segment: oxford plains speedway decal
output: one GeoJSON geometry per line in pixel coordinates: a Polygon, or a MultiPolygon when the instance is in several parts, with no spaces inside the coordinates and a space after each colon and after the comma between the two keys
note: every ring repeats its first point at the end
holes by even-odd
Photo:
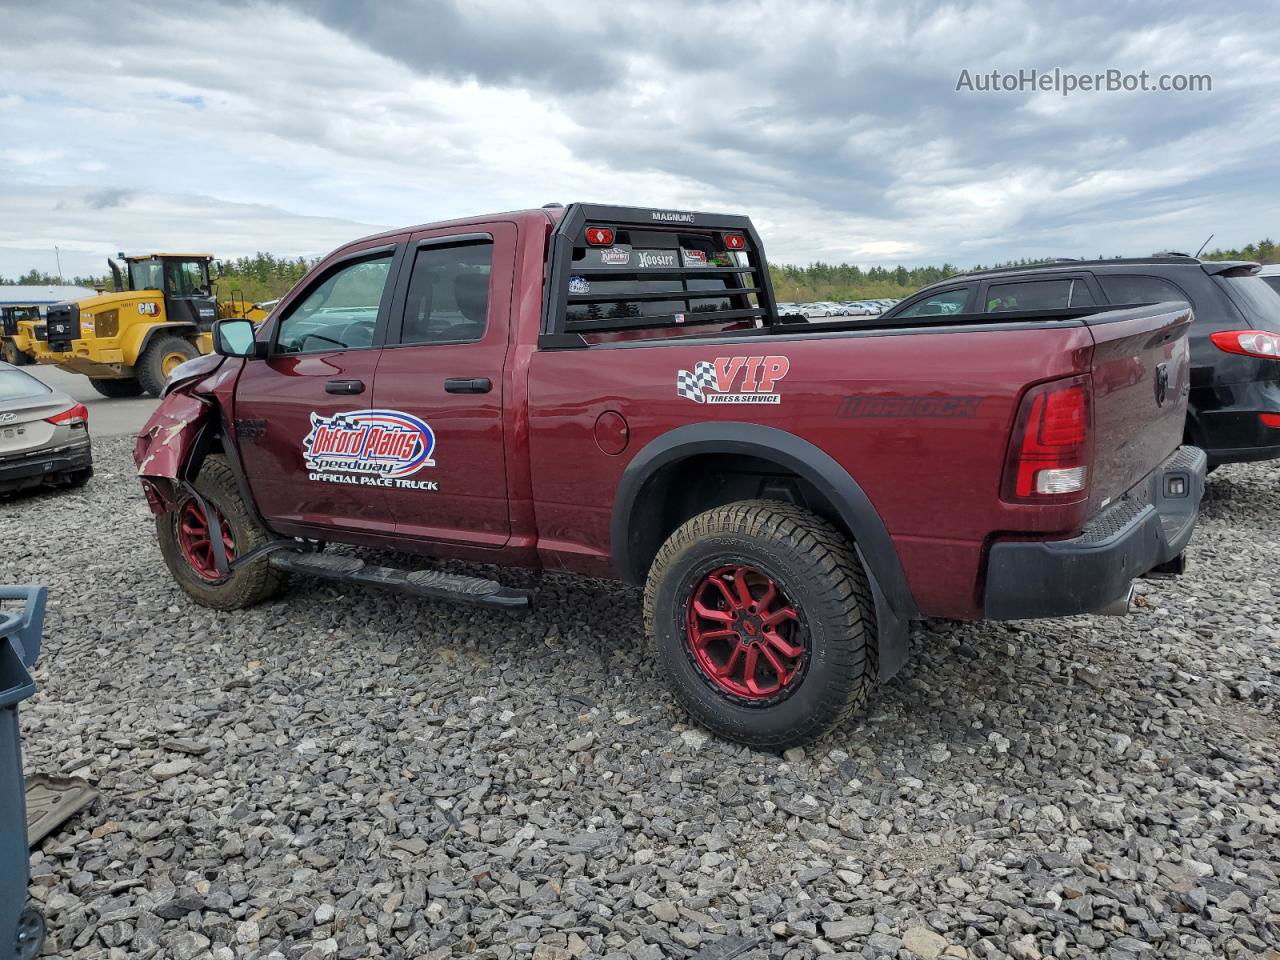
{"type": "Polygon", "coordinates": [[[678,370],[676,380],[676,392],[678,396],[698,403],[719,404],[779,404],[782,400],[776,384],[788,374],[790,363],[786,356],[755,356],[751,357],[719,357],[711,361],[697,361],[692,371],[678,370]]]}
{"type": "Polygon", "coordinates": [[[309,479],[317,481],[437,491],[437,481],[411,479],[419,470],[434,466],[435,436],[429,425],[418,417],[396,410],[365,409],[338,413],[328,416],[310,413],[311,429],[303,441],[303,452],[309,479]]]}

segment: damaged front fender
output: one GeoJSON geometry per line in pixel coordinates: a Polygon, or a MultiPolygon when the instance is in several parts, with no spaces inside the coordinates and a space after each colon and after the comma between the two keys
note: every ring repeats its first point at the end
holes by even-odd
{"type": "Polygon", "coordinates": [[[134,451],[134,461],[150,508],[155,515],[167,513],[177,505],[182,487],[187,478],[192,458],[202,434],[215,412],[214,402],[185,392],[174,392],[165,397],[137,436],[134,451]]]}

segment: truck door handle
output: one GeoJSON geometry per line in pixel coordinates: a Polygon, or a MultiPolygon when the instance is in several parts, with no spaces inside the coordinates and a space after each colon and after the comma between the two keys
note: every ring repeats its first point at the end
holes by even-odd
{"type": "Polygon", "coordinates": [[[342,395],[357,395],[363,393],[365,388],[363,381],[359,380],[334,380],[326,382],[325,389],[326,393],[342,395]]]}
{"type": "Polygon", "coordinates": [[[464,394],[481,394],[490,392],[493,384],[489,378],[447,378],[444,387],[446,392],[464,394]]]}

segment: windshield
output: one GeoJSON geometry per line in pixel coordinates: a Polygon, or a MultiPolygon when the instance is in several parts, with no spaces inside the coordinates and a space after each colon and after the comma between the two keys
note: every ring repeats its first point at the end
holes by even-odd
{"type": "Polygon", "coordinates": [[[148,260],[130,262],[128,266],[131,290],[162,290],[162,273],[161,262],[157,259],[153,258],[148,260]]]}
{"type": "Polygon", "coordinates": [[[1280,331],[1280,294],[1275,290],[1259,275],[1228,277],[1219,276],[1214,279],[1223,287],[1251,327],[1269,331],[1280,331]]]}
{"type": "Polygon", "coordinates": [[[14,369],[0,369],[0,402],[42,396],[52,392],[50,388],[33,377],[14,369]]]}
{"type": "Polygon", "coordinates": [[[199,260],[168,260],[165,264],[166,291],[170,296],[184,297],[208,296],[209,286],[206,263],[199,260]]]}

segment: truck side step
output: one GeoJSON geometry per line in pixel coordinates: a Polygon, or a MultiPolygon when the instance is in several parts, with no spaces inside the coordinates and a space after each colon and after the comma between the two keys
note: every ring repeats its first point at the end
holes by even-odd
{"type": "Polygon", "coordinates": [[[286,572],[387,589],[416,596],[512,609],[529,608],[532,597],[528,592],[505,587],[493,580],[457,575],[431,570],[407,571],[368,563],[356,557],[319,553],[298,553],[281,551],[271,555],[269,563],[275,568],[286,572]]]}

